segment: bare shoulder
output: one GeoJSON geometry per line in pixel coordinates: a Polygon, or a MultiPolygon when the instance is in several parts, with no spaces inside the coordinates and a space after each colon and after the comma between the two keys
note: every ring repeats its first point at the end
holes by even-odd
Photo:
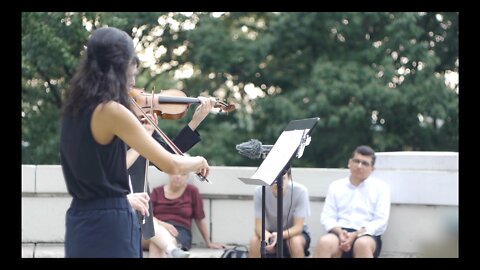
{"type": "Polygon", "coordinates": [[[103,103],[98,105],[95,111],[101,115],[103,115],[109,119],[112,119],[112,117],[123,117],[121,116],[126,114],[124,113],[129,113],[129,111],[126,107],[119,103],[115,101],[108,101],[110,102],[103,103]]]}
{"type": "Polygon", "coordinates": [[[130,112],[126,107],[119,103],[114,101],[111,101],[97,105],[92,116],[91,125],[92,133],[95,140],[100,144],[106,144],[110,143],[118,128],[124,126],[125,121],[122,121],[122,119],[128,119],[130,112]]]}

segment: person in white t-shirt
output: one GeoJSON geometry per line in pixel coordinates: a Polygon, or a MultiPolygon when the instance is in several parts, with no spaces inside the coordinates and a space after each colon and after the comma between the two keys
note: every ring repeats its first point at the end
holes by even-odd
{"type": "Polygon", "coordinates": [[[328,233],[320,237],[315,248],[314,257],[323,258],[375,258],[379,256],[382,244],[381,236],[386,230],[390,212],[390,189],[386,183],[376,178],[370,176],[374,170],[375,160],[375,152],[371,147],[363,145],[356,148],[348,162],[350,173],[348,177],[336,180],[330,184],[326,198],[320,221],[328,233]]]}

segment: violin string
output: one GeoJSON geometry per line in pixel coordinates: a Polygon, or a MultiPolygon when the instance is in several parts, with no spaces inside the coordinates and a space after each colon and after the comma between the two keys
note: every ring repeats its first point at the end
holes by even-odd
{"type": "Polygon", "coordinates": [[[132,97],[133,103],[136,106],[151,125],[154,126],[155,130],[161,135],[164,140],[175,153],[176,151],[176,154],[183,155],[183,154],[174,143],[170,140],[166,134],[161,131],[159,127],[150,119],[142,109],[136,102],[132,97]]]}

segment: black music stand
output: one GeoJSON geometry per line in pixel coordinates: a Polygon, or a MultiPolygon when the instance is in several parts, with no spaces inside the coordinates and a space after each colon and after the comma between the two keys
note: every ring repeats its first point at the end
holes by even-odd
{"type": "Polygon", "coordinates": [[[283,175],[290,166],[292,158],[296,155],[299,159],[303,154],[304,147],[309,144],[310,140],[309,134],[313,128],[318,122],[321,119],[317,117],[308,119],[296,120],[291,121],[279,137],[268,154],[252,177],[248,178],[239,178],[243,183],[251,185],[262,185],[262,248],[261,252],[265,252],[264,244],[266,245],[264,237],[265,226],[264,222],[265,210],[265,192],[265,186],[274,184],[276,180],[278,188],[277,195],[277,258],[283,258],[283,175]]]}

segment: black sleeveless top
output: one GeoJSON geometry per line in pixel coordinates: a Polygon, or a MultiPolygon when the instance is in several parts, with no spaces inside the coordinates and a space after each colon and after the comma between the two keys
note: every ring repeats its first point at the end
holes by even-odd
{"type": "Polygon", "coordinates": [[[123,197],[130,192],[128,181],[128,176],[126,166],[126,145],[121,139],[115,136],[111,143],[107,145],[100,145],[94,139],[91,130],[91,118],[95,107],[93,108],[84,110],[78,118],[74,119],[70,114],[66,113],[63,118],[61,124],[60,149],[60,155],[62,168],[68,192],[75,198],[82,199],[92,199],[110,197],[123,197]]]}

